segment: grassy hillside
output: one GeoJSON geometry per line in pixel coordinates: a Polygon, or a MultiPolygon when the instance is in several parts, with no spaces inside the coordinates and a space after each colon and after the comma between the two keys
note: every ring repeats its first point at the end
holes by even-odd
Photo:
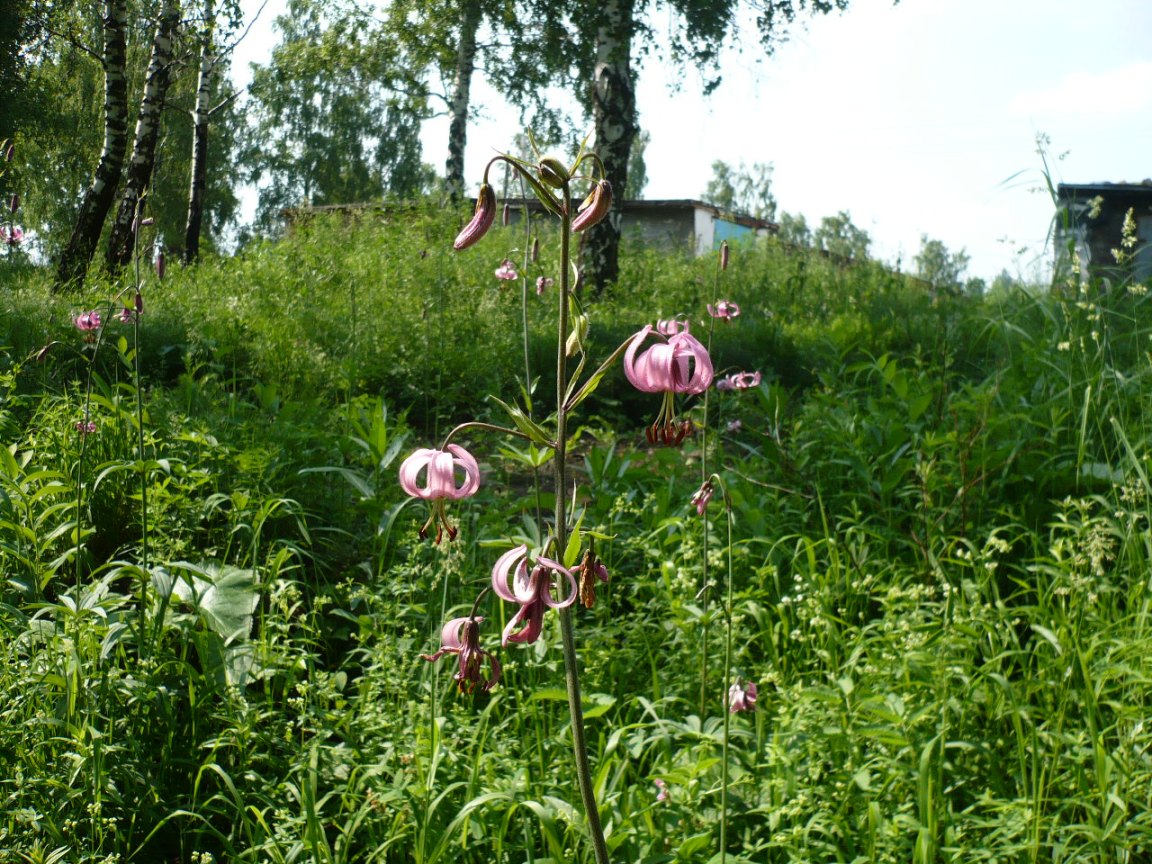
{"type": "MultiPolygon", "coordinates": [[[[698,431],[679,448],[649,448],[644,436],[660,398],[634,390],[616,367],[579,411],[572,465],[583,485],[576,505],[611,576],[593,608],[576,613],[595,785],[614,861],[923,862],[1140,860],[1152,848],[1152,739],[1144,726],[1152,704],[1148,299],[1138,286],[1057,285],[1051,291],[979,298],[943,296],[871,262],[851,266],[768,243],[734,250],[730,269],[643,249],[627,250],[617,291],[584,301],[590,369],[644,324],[682,315],[710,349],[718,373],[760,370],[760,385],[682,402],[698,431]],[[736,676],[759,687],[754,711],[725,712],[724,652],[736,676]],[[705,306],[724,297],[742,308],[730,323],[709,318],[705,306]],[[691,498],[713,472],[717,491],[701,516],[691,498]]],[[[13,276],[0,302],[0,561],[6,578],[0,592],[0,861],[590,861],[571,769],[558,633],[549,618],[539,643],[497,649],[504,675],[492,692],[457,693],[451,662],[427,663],[445,619],[467,614],[501,547],[540,539],[531,517],[553,499],[527,443],[470,429],[461,440],[481,459],[482,492],[449,510],[461,536],[436,546],[416,536],[426,512],[397,486],[399,461],[467,419],[509,423],[489,393],[548,414],[555,289],[536,295],[536,277],[556,277],[555,237],[542,231],[540,261],[509,283],[493,276],[504,258],[522,262],[525,236],[498,230],[467,253],[452,253],[455,214],[416,212],[301,225],[288,239],[144,281],[139,322],[119,320],[133,290],[105,282],[84,297],[52,296],[36,272],[13,276]],[[81,332],[73,316],[96,309],[103,327],[81,332]]],[[[511,615],[491,594],[481,604],[487,646],[511,615]]]]}

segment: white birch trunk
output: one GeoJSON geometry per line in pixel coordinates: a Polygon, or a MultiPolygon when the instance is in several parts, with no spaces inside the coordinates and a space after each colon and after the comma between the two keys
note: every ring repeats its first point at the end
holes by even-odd
{"type": "Polygon", "coordinates": [[[82,200],[70,238],[57,263],[55,290],[82,285],[109,211],[114,201],[117,186],[122,175],[127,137],[126,26],[127,20],[127,0],[104,0],[102,61],[105,75],[104,138],[100,158],[92,180],[82,200]]]}
{"type": "Polygon", "coordinates": [[[128,166],[125,186],[109,239],[107,262],[109,270],[114,273],[131,261],[135,243],[135,221],[138,215],[140,199],[147,191],[153,172],[162,111],[170,82],[174,40],[180,16],[179,0],[164,0],[152,46],[152,50],[134,136],[132,154],[128,166]]]}

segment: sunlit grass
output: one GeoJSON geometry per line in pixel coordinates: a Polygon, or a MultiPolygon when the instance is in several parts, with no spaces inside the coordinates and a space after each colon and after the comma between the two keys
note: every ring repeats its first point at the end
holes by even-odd
{"type": "MultiPolygon", "coordinates": [[[[733,508],[733,545],[715,518],[707,544],[690,497],[699,484],[699,437],[680,450],[647,450],[641,430],[655,406],[612,379],[593,396],[572,463],[589,476],[584,525],[612,538],[598,545],[613,579],[579,623],[593,773],[613,861],[707,861],[719,855],[724,702],[720,676],[700,707],[702,633],[722,645],[723,615],[699,599],[703,555],[714,583],[733,560],[733,669],[760,687],[756,711],[730,717],[727,849],[730,861],[1140,861],[1152,843],[1152,626],[1147,303],[1128,291],[935,299],[877,265],[850,268],[772,247],[736,250],[724,289],[743,315],[715,332],[716,367],[764,372],[760,389],[713,396],[710,469],[724,473],[733,508]]],[[[493,561],[483,543],[421,544],[414,534],[424,515],[395,486],[396,456],[490,407],[483,394],[508,392],[523,367],[518,291],[501,291],[491,272],[520,240],[496,233],[466,257],[446,250],[452,219],[428,213],[403,224],[314,225],[284,242],[147,283],[141,333],[144,458],[140,459],[133,376],[114,337],[95,360],[92,412],[99,425],[82,450],[77,432],[90,358],[69,316],[116,293],[100,285],[86,298],[52,297],[35,281],[4,296],[0,332],[7,334],[0,388],[0,559],[5,577],[0,608],[0,846],[13,861],[175,860],[384,862],[588,860],[568,753],[557,634],[501,654],[506,676],[494,693],[459,696],[448,673],[422,661],[446,616],[466,614],[493,561]],[[150,564],[139,557],[146,518],[150,564]]],[[[641,324],[682,313],[699,322],[716,292],[711,263],[640,251],[628,258],[618,293],[595,303],[593,346],[601,358],[641,324]]],[[[484,461],[485,492],[453,511],[467,538],[506,538],[535,503],[523,465],[493,449],[484,461]]],[[[548,333],[552,302],[528,308],[532,327],[548,333]]],[[[497,633],[505,623],[496,604],[483,610],[497,633]]],[[[534,335],[529,348],[547,357],[547,337],[534,335]]]]}

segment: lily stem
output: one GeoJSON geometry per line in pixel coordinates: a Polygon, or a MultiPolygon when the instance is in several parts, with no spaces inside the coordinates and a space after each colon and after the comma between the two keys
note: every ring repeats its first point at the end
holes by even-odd
{"type": "MultiPolygon", "coordinates": [[[[561,218],[561,252],[556,379],[557,415],[554,465],[555,487],[555,535],[558,554],[562,559],[567,545],[566,528],[566,490],[567,410],[564,402],[567,389],[567,343],[569,332],[569,272],[571,229],[567,214],[571,206],[570,191],[566,183],[563,190],[565,215],[561,218]]],[[[571,720],[576,775],[597,864],[609,864],[608,853],[599,816],[588,756],[584,727],[577,655],[570,607],[559,609],[566,684],[571,720]]]]}

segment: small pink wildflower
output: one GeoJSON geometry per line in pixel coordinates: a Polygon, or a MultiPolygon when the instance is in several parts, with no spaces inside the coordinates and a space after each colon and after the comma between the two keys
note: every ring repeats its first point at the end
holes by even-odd
{"type": "Polygon", "coordinates": [[[539,276],[536,281],[536,289],[538,295],[542,295],[545,291],[547,289],[553,286],[554,280],[549,277],[539,276]]]}
{"type": "Polygon", "coordinates": [[[505,281],[510,281],[518,278],[518,274],[513,263],[509,259],[505,259],[500,266],[495,271],[496,278],[505,281]]]}
{"type": "Polygon", "coordinates": [[[715,304],[708,304],[707,307],[708,312],[711,317],[729,321],[740,314],[740,308],[736,303],[725,300],[720,300],[715,304]]]}
{"type": "Polygon", "coordinates": [[[691,502],[695,507],[699,516],[704,516],[705,512],[714,492],[714,487],[711,480],[706,480],[692,497],[691,502]]]}
{"type": "Polygon", "coordinates": [[[136,314],[135,310],[128,307],[123,307],[117,315],[118,320],[122,323],[132,323],[136,318],[136,314]]]}
{"type": "Polygon", "coordinates": [[[761,382],[762,378],[760,370],[752,373],[746,372],[733,374],[718,380],[716,385],[718,390],[724,391],[737,390],[744,390],[758,386],[761,382]]]}
{"type": "Polygon", "coordinates": [[[102,323],[102,319],[99,311],[93,310],[81,313],[73,319],[74,325],[78,330],[85,331],[93,331],[99,329],[102,323]]]}
{"type": "Polygon", "coordinates": [[[726,429],[730,433],[736,433],[741,431],[743,425],[741,419],[733,419],[727,423],[726,429]]]}
{"type": "Polygon", "coordinates": [[[662,802],[667,800],[668,794],[667,784],[661,778],[655,778],[653,782],[658,791],[656,798],[656,802],[662,802]]]}
{"type": "Polygon", "coordinates": [[[738,680],[730,686],[728,695],[729,711],[733,713],[753,710],[757,699],[757,686],[753,681],[742,687],[738,680]]]}
{"type": "Polygon", "coordinates": [[[97,427],[95,421],[89,419],[75,422],[75,427],[81,434],[85,435],[90,434],[95,432],[97,427]]]}

